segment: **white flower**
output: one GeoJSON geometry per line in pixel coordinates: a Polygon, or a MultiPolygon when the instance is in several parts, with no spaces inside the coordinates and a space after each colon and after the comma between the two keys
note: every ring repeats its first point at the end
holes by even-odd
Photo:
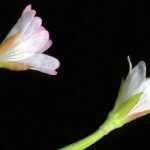
{"type": "Polygon", "coordinates": [[[105,122],[100,126],[98,130],[86,137],[76,142],[62,148],[59,150],[82,150],[88,147],[96,142],[100,139],[105,135],[106,135],[111,131],[122,126],[127,123],[133,120],[146,114],[150,113],[150,78],[146,78],[146,66],[144,62],[143,61],[139,62],[132,70],[132,65],[130,60],[128,56],[129,65],[130,67],[128,75],[125,81],[125,83],[123,79],[121,85],[115,105],[112,111],[109,113],[107,118],[105,122]]]}
{"type": "Polygon", "coordinates": [[[49,38],[49,32],[40,24],[42,24],[42,20],[40,17],[36,17],[35,14],[36,14],[35,10],[31,10],[31,5],[28,5],[24,10],[21,17],[20,17],[18,21],[8,34],[3,42],[0,46],[0,67],[7,68],[13,70],[24,70],[29,69],[36,70],[49,74],[53,75],[57,74],[55,70],[59,67],[59,62],[56,58],[43,54],[42,53],[48,49],[51,46],[52,42],[49,38]]]}
{"type": "Polygon", "coordinates": [[[137,94],[142,93],[138,101],[131,109],[126,116],[132,119],[134,119],[138,117],[142,116],[150,112],[150,78],[146,78],[146,67],[145,62],[141,61],[132,69],[132,65],[129,56],[128,58],[129,66],[130,66],[128,75],[127,76],[124,83],[123,84],[119,98],[117,101],[115,108],[115,110],[121,106],[121,104],[122,104],[132,97],[137,94]]]}

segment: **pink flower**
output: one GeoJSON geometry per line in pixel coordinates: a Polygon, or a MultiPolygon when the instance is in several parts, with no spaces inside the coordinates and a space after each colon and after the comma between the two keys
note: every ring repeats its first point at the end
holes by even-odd
{"type": "Polygon", "coordinates": [[[36,11],[31,9],[31,5],[28,5],[24,10],[21,17],[20,17],[18,21],[8,34],[5,39],[0,46],[0,67],[18,71],[23,70],[31,69],[33,70],[37,70],[51,75],[55,75],[58,73],[55,71],[59,66],[59,61],[55,58],[42,53],[45,51],[52,45],[52,41],[49,38],[49,32],[41,25],[43,20],[39,17],[35,17],[36,11]]]}

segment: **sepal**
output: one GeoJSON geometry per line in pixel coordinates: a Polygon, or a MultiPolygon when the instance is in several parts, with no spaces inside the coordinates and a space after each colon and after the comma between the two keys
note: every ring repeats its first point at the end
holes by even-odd
{"type": "Polygon", "coordinates": [[[130,120],[128,116],[129,111],[137,104],[140,99],[140,98],[143,93],[144,92],[141,92],[133,96],[127,100],[116,109],[114,109],[110,112],[108,117],[111,118],[116,126],[117,127],[115,128],[120,127],[126,123],[128,123],[130,120]]]}
{"type": "Polygon", "coordinates": [[[115,100],[114,110],[117,108],[118,102],[120,99],[121,94],[124,83],[124,78],[122,78],[119,91],[118,94],[116,101],[115,100]]]}
{"type": "Polygon", "coordinates": [[[8,38],[0,44],[0,56],[4,54],[13,44],[19,36],[20,34],[20,32],[19,32],[14,35],[8,38]]]}

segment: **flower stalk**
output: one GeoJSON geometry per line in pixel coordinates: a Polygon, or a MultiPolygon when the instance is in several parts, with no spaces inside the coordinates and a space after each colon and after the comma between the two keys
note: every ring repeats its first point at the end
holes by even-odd
{"type": "Polygon", "coordinates": [[[113,124],[111,119],[108,116],[108,118],[100,128],[92,134],[83,139],[80,140],[74,143],[64,147],[58,150],[82,150],[88,147],[93,144],[99,140],[104,136],[108,134],[108,133],[116,128],[115,125],[115,123],[113,124]]]}

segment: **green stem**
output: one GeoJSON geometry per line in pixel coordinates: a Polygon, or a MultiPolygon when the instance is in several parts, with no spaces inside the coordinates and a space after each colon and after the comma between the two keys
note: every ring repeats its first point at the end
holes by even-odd
{"type": "Polygon", "coordinates": [[[74,143],[64,147],[58,150],[82,150],[88,147],[93,144],[100,139],[105,135],[107,134],[114,129],[117,128],[116,124],[113,122],[115,121],[111,119],[113,118],[108,117],[107,119],[101,127],[96,131],[92,134],[85,138],[78,141],[74,143]]]}

